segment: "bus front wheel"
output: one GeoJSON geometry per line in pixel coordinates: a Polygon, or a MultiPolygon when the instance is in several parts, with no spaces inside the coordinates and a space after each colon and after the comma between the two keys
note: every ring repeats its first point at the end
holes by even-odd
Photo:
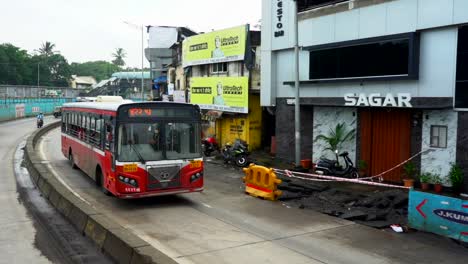
{"type": "Polygon", "coordinates": [[[110,196],[112,195],[110,191],[105,187],[105,185],[103,177],[102,170],[98,167],[96,170],[96,183],[100,188],[101,190],[105,195],[110,196]]]}

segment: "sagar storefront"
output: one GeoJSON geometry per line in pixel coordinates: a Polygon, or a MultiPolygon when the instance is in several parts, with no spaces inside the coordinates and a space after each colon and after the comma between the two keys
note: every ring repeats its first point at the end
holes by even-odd
{"type": "MultiPolygon", "coordinates": [[[[468,56],[468,16],[457,16],[457,22],[443,22],[434,18],[442,15],[422,12],[422,6],[412,1],[384,1],[298,1],[299,67],[299,81],[301,113],[301,159],[311,159],[315,163],[320,157],[335,158],[334,153],[327,149],[327,144],[316,136],[327,135],[338,124],[344,124],[347,130],[355,130],[355,136],[341,145],[340,151],[347,151],[354,164],[366,163],[366,175],[374,175],[392,168],[411,157],[418,174],[428,172],[440,175],[445,186],[451,186],[448,176],[452,163],[459,165],[468,176],[468,114],[468,67],[466,63],[468,56]]],[[[262,15],[262,74],[261,106],[275,109],[277,157],[292,161],[294,154],[294,97],[295,93],[294,70],[294,6],[296,2],[291,0],[275,1],[263,0],[264,11],[262,15]]],[[[389,182],[401,183],[404,173],[400,167],[384,175],[384,179],[389,182]]],[[[444,3],[433,2],[425,4],[436,10],[443,8],[444,3]]],[[[446,21],[456,21],[448,13],[446,21]]]]}

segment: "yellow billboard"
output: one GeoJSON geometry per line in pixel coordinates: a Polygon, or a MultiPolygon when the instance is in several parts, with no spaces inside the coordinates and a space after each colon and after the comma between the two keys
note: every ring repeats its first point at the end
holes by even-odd
{"type": "Polygon", "coordinates": [[[236,27],[202,34],[189,37],[183,41],[182,50],[183,59],[182,60],[183,67],[194,65],[208,64],[215,63],[233,61],[243,60],[245,54],[247,37],[247,33],[249,29],[248,25],[245,25],[236,27]]]}
{"type": "Polygon", "coordinates": [[[218,111],[242,113],[248,113],[248,77],[191,77],[190,94],[190,102],[193,104],[198,104],[201,109],[218,110],[218,111]]]}

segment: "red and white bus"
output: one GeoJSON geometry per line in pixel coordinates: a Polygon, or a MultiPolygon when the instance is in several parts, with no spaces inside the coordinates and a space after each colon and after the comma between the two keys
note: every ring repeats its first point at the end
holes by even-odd
{"type": "Polygon", "coordinates": [[[123,100],[119,102],[81,102],[64,104],[62,110],[62,153],[69,159],[71,166],[79,168],[92,178],[104,193],[113,195],[120,198],[134,198],[192,192],[198,192],[203,190],[203,161],[201,149],[201,118],[198,106],[189,104],[166,102],[142,102],[134,103],[123,100]]]}

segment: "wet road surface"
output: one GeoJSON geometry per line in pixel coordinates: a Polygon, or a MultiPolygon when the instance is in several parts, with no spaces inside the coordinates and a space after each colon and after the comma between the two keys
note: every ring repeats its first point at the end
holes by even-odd
{"type": "Polygon", "coordinates": [[[311,211],[287,207],[278,202],[271,202],[253,198],[244,194],[241,180],[242,174],[237,170],[221,166],[208,164],[205,169],[205,192],[199,193],[149,198],[138,200],[121,200],[103,195],[93,182],[79,170],[72,169],[60,151],[60,130],[56,129],[45,136],[38,148],[57,177],[81,199],[112,218],[117,222],[181,263],[413,263],[420,262],[422,256],[425,263],[465,263],[468,251],[454,244],[429,234],[423,234],[417,237],[405,236],[373,229],[350,222],[311,211]]]}
{"type": "MultiPolygon", "coordinates": [[[[112,263],[109,259],[99,252],[91,242],[80,234],[42,197],[32,182],[26,169],[22,166],[23,152],[26,137],[35,130],[35,119],[24,119],[0,124],[0,164],[2,171],[0,178],[0,207],[2,211],[0,215],[0,263],[112,263]]],[[[45,124],[55,120],[52,118],[45,118],[45,124]]]]}

